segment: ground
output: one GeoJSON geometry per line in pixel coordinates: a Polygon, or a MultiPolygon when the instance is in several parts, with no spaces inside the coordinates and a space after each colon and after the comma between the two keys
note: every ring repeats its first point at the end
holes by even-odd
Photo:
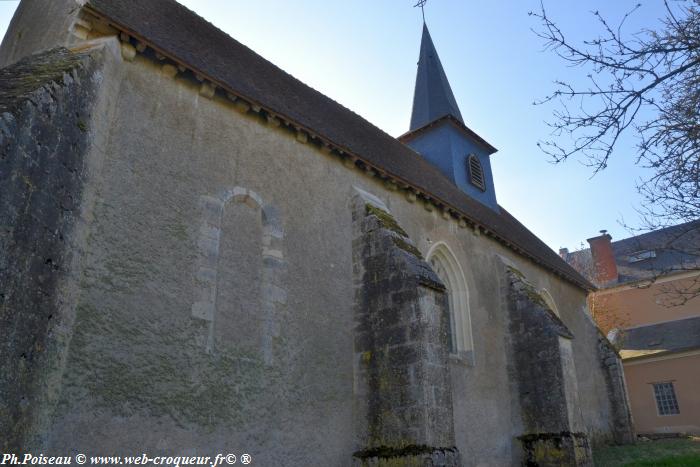
{"type": "Polygon", "coordinates": [[[613,446],[605,446],[594,450],[595,466],[600,467],[638,467],[652,466],[657,467],[681,467],[700,466],[700,436],[686,438],[649,441],[640,441],[633,445],[613,446]]]}

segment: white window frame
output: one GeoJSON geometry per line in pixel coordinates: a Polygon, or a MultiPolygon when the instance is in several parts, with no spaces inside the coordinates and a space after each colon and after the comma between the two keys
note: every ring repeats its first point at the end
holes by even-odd
{"type": "Polygon", "coordinates": [[[674,383],[674,381],[659,381],[657,382],[650,383],[653,398],[657,411],[657,416],[664,417],[680,415],[680,406],[674,383]],[[659,401],[657,395],[656,387],[661,385],[670,385],[672,393],[673,399],[675,402],[676,413],[668,413],[662,414],[660,408],[659,401]]]}

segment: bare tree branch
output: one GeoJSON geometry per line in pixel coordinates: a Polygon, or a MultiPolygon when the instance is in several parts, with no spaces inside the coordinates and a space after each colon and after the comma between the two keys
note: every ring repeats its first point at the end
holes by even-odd
{"type": "MultiPolygon", "coordinates": [[[[593,175],[606,168],[610,158],[627,148],[619,147],[624,136],[634,137],[637,142],[633,163],[650,170],[650,177],[639,181],[637,188],[643,199],[638,209],[643,219],[641,230],[653,230],[700,218],[700,0],[680,0],[670,3],[664,0],[664,15],[656,29],[644,29],[630,33],[624,30],[628,19],[639,10],[640,5],[634,6],[614,27],[598,10],[591,13],[600,28],[598,35],[579,44],[570,41],[541,4],[539,11],[530,13],[541,25],[533,31],[544,41],[545,49],[550,50],[570,65],[584,70],[589,82],[588,87],[555,80],[553,93],[537,101],[536,105],[555,105],[549,124],[552,131],[549,138],[537,144],[556,164],[575,156],[593,169],[593,175]]],[[[681,303],[700,294],[700,280],[676,292],[681,303]]],[[[679,270],[699,270],[699,261],[677,266],[679,270]]],[[[700,247],[691,254],[700,255],[700,247]]],[[[670,271],[657,271],[664,275],[670,271]]]]}

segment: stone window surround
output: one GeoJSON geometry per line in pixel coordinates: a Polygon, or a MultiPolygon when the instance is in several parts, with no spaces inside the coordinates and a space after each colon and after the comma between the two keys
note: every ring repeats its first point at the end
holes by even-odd
{"type": "Polygon", "coordinates": [[[557,305],[554,299],[548,290],[544,288],[540,288],[539,293],[542,298],[549,307],[553,313],[561,319],[561,315],[557,305]]]}
{"type": "Polygon", "coordinates": [[[438,241],[433,244],[426,255],[427,262],[432,266],[434,261],[438,262],[439,268],[438,275],[445,284],[448,290],[450,307],[452,339],[456,348],[456,352],[451,350],[450,356],[451,360],[471,366],[474,364],[474,350],[469,301],[469,291],[463,270],[456,256],[448,244],[443,241],[438,241]]]}
{"type": "Polygon", "coordinates": [[[203,214],[197,246],[198,254],[197,268],[195,276],[195,292],[197,299],[192,306],[192,318],[206,321],[210,324],[205,346],[205,352],[210,354],[214,352],[214,331],[217,303],[219,251],[223,216],[226,206],[230,203],[241,203],[260,212],[262,228],[262,249],[261,253],[262,267],[261,289],[262,293],[261,313],[264,321],[264,328],[261,338],[261,351],[264,362],[269,365],[273,363],[273,340],[280,333],[277,318],[280,309],[285,307],[287,300],[287,293],[285,288],[280,265],[284,265],[285,257],[283,250],[284,232],[278,214],[273,206],[264,202],[261,196],[248,188],[238,186],[225,190],[216,195],[200,195],[199,202],[203,214]]]}

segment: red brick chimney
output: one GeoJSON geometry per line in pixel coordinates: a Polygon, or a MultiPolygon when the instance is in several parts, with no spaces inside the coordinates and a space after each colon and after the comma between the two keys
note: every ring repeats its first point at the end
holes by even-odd
{"type": "Polygon", "coordinates": [[[600,236],[587,239],[590,245],[593,262],[595,281],[602,285],[612,282],[617,281],[618,277],[618,271],[611,243],[611,236],[603,229],[600,236]]]}
{"type": "Polygon", "coordinates": [[[563,260],[568,262],[569,251],[568,248],[565,248],[563,247],[559,249],[559,255],[563,260]]]}

